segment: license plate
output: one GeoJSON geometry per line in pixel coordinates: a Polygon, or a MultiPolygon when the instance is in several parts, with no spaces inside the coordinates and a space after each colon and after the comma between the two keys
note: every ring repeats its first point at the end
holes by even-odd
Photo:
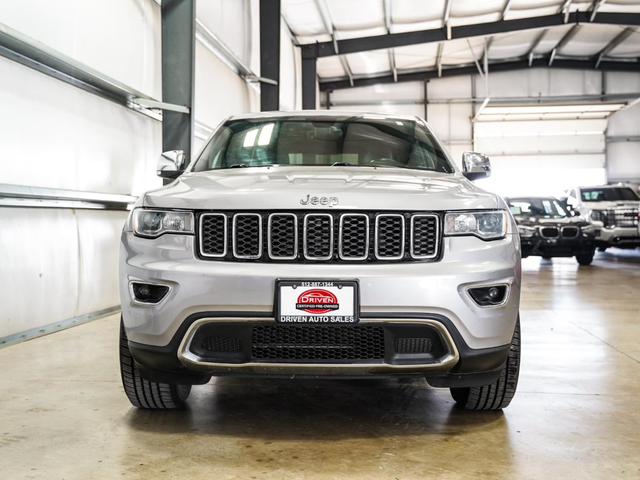
{"type": "Polygon", "coordinates": [[[277,280],[276,285],[276,322],[283,323],[330,324],[353,324],[358,322],[358,284],[356,280],[346,281],[277,280]]]}

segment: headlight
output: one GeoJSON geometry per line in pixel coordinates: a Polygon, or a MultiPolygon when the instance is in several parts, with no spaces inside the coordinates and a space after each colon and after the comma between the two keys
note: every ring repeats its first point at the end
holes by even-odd
{"type": "Polygon", "coordinates": [[[165,233],[194,233],[194,218],[192,213],[188,212],[153,210],[139,208],[133,211],[132,220],[133,232],[139,236],[155,238],[165,233]]]}
{"type": "Polygon", "coordinates": [[[535,227],[523,226],[518,226],[518,230],[521,237],[523,237],[527,238],[532,237],[535,233],[536,230],[535,227]]]}
{"type": "Polygon", "coordinates": [[[604,222],[606,217],[606,211],[600,210],[591,210],[589,215],[591,219],[591,220],[596,221],[604,222]]]}
{"type": "Polygon", "coordinates": [[[505,211],[478,211],[474,212],[459,212],[447,213],[445,217],[445,222],[444,235],[474,235],[485,240],[490,240],[502,238],[506,235],[507,229],[507,215],[505,211]]]}

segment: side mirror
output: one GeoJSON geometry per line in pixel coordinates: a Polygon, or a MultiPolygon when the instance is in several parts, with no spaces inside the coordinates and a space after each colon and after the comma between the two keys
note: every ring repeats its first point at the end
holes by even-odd
{"type": "Polygon", "coordinates": [[[475,180],[490,177],[491,169],[489,158],[485,154],[474,152],[464,152],[462,156],[463,171],[463,175],[470,180],[475,180]]]}
{"type": "Polygon", "coordinates": [[[183,172],[186,167],[186,155],[184,151],[180,150],[165,151],[159,157],[157,165],[157,175],[164,178],[175,179],[183,172]]]}

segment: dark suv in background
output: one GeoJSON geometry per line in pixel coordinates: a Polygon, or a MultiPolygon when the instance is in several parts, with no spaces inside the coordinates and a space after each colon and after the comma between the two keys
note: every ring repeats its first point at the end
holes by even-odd
{"type": "Polygon", "coordinates": [[[518,226],[521,242],[523,258],[529,256],[541,256],[546,259],[554,257],[575,257],[580,265],[590,265],[593,259],[595,247],[594,227],[582,217],[574,216],[566,209],[561,201],[552,197],[520,197],[505,199],[509,206],[518,226]]]}

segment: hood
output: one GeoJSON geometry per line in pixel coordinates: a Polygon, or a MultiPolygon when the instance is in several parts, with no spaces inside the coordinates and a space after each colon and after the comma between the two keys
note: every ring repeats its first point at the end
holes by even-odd
{"type": "Polygon", "coordinates": [[[358,167],[306,167],[277,166],[253,168],[229,169],[184,174],[175,181],[160,189],[145,194],[143,206],[163,208],[227,210],[333,209],[412,210],[491,209],[500,207],[497,196],[479,189],[460,174],[451,174],[392,168],[358,167]]]}
{"type": "Polygon", "coordinates": [[[534,226],[538,225],[547,226],[562,226],[566,225],[585,226],[590,225],[584,218],[580,217],[550,218],[546,218],[542,216],[534,216],[514,215],[514,219],[518,225],[529,226],[534,226]]]}
{"type": "Polygon", "coordinates": [[[618,208],[622,207],[623,208],[638,208],[640,205],[640,201],[626,200],[620,200],[618,201],[613,201],[591,202],[583,202],[582,205],[585,209],[594,210],[601,210],[618,208]]]}

